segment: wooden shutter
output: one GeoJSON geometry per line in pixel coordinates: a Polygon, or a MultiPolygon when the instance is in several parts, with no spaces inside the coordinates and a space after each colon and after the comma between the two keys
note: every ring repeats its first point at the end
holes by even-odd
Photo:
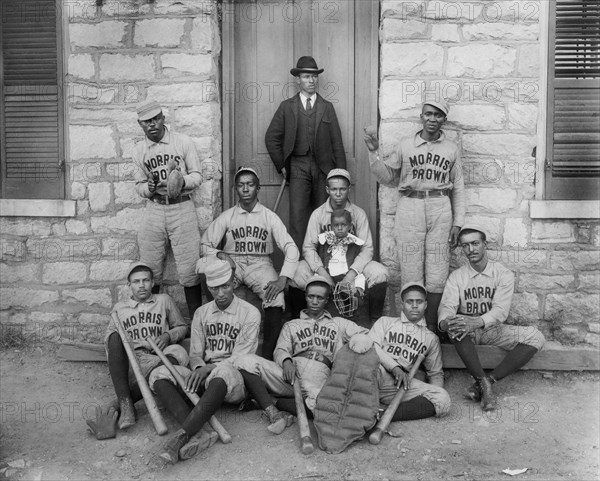
{"type": "Polygon", "coordinates": [[[59,199],[64,197],[64,156],[63,119],[64,113],[61,83],[62,75],[60,21],[60,15],[55,0],[0,0],[1,12],[0,31],[2,57],[0,62],[1,86],[0,109],[0,125],[2,198],[36,198],[59,199]]]}
{"type": "Polygon", "coordinates": [[[546,195],[546,199],[598,199],[600,187],[600,58],[599,53],[600,31],[600,2],[596,0],[552,0],[550,10],[550,48],[548,102],[546,195]]]}

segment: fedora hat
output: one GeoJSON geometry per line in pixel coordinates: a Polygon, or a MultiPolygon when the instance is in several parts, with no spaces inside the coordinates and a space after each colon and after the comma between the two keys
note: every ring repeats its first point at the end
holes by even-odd
{"type": "Polygon", "coordinates": [[[293,76],[297,76],[302,73],[306,73],[321,74],[325,69],[319,69],[316,62],[314,58],[310,56],[303,56],[298,59],[296,67],[291,69],[290,72],[293,76]]]}

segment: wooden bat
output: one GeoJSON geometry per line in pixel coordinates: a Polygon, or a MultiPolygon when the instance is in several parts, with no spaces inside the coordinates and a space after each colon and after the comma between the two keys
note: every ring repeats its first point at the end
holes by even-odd
{"type": "MultiPolygon", "coordinates": [[[[401,386],[382,416],[375,428],[371,433],[369,437],[369,442],[376,445],[380,443],[384,433],[387,429],[406,392],[403,386],[401,386]]],[[[408,381],[412,380],[419,366],[425,357],[423,354],[419,354],[415,362],[408,373],[408,381]]]]}
{"type": "MultiPolygon", "coordinates": [[[[187,396],[194,405],[198,403],[200,399],[197,394],[186,391],[185,386],[185,382],[183,378],[163,352],[150,337],[146,339],[163,363],[174,377],[179,386],[183,389],[187,396]]],[[[231,436],[215,416],[211,416],[209,423],[224,444],[227,444],[233,442],[231,436]]]]}
{"type": "Polygon", "coordinates": [[[155,400],[146,380],[142,373],[133,350],[130,344],[130,340],[115,311],[110,315],[116,325],[124,347],[144,400],[157,434],[162,435],[166,434],[168,431],[166,424],[159,410],[155,400]]]}
{"type": "Polygon", "coordinates": [[[281,185],[272,211],[276,213],[282,198],[285,189],[286,183],[286,178],[284,177],[281,183],[281,185]]]}
{"type": "Polygon", "coordinates": [[[295,377],[293,386],[297,415],[301,445],[301,450],[304,455],[311,454],[314,450],[314,448],[310,431],[306,412],[299,379],[295,377]]]}

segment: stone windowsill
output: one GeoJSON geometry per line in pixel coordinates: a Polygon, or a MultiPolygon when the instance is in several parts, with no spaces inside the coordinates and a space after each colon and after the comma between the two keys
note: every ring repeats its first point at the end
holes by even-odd
{"type": "Polygon", "coordinates": [[[0,199],[0,217],[14,216],[35,217],[75,217],[76,213],[76,201],[71,200],[21,199],[0,199]]]}
{"type": "Polygon", "coordinates": [[[565,201],[561,200],[551,201],[552,200],[542,201],[532,200],[529,205],[530,207],[530,218],[535,219],[600,219],[600,202],[595,200],[587,201],[565,201]]]}

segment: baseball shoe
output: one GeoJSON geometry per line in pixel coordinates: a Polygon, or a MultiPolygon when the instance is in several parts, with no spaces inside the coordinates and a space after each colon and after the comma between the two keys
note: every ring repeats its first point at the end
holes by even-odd
{"type": "Polygon", "coordinates": [[[172,438],[168,440],[161,451],[158,456],[169,463],[174,464],[178,462],[179,458],[179,452],[182,447],[190,440],[190,436],[182,429],[181,429],[176,432],[172,438]]]}
{"type": "Polygon", "coordinates": [[[167,194],[169,198],[174,199],[178,197],[181,193],[183,187],[184,181],[183,176],[179,170],[176,169],[169,173],[167,180],[167,194]]]}
{"type": "Polygon", "coordinates": [[[277,435],[282,433],[285,429],[293,424],[294,420],[294,416],[288,413],[283,412],[277,409],[275,405],[269,405],[264,411],[268,419],[270,424],[267,428],[270,432],[277,435]]]}
{"type": "Polygon", "coordinates": [[[486,377],[480,379],[479,384],[481,391],[481,406],[483,411],[491,411],[497,409],[497,400],[495,395],[492,389],[492,379],[486,376],[486,377]]]}
{"type": "Polygon", "coordinates": [[[126,429],[134,425],[136,421],[136,411],[133,402],[131,398],[125,398],[120,400],[119,404],[120,408],[120,414],[118,424],[119,429],[126,429]]]}
{"type": "Polygon", "coordinates": [[[202,428],[196,435],[192,436],[189,440],[179,451],[179,458],[182,460],[186,460],[191,458],[197,454],[197,453],[207,449],[217,441],[218,435],[214,430],[202,428]]]}

